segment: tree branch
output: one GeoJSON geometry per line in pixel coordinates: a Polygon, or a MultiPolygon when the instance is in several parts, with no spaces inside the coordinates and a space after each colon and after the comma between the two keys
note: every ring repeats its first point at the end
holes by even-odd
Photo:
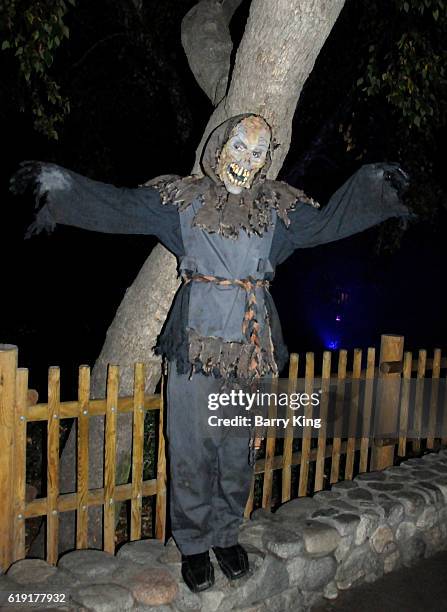
{"type": "Polygon", "coordinates": [[[198,83],[215,107],[226,94],[229,77],[233,44],[230,35],[229,24],[234,13],[243,0],[202,0],[187,13],[182,22],[181,39],[190,67],[198,83]]]}

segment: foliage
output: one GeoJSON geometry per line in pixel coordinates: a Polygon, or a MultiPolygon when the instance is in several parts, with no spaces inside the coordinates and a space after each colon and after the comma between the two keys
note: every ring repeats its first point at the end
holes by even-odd
{"type": "MultiPolygon", "coordinates": [[[[69,30],[64,21],[70,5],[75,6],[75,0],[24,0],[9,0],[1,4],[1,20],[2,50],[13,54],[18,64],[18,75],[21,85],[26,88],[30,104],[36,130],[53,139],[58,139],[57,127],[63,122],[70,109],[69,101],[61,92],[60,86],[52,73],[52,67],[57,50],[69,35],[69,30]]],[[[22,103],[21,110],[25,110],[27,103],[22,103]]]]}
{"type": "MultiPolygon", "coordinates": [[[[375,29],[383,34],[376,44],[370,44],[365,75],[359,78],[358,85],[363,85],[363,91],[368,97],[383,95],[399,115],[402,127],[409,133],[416,130],[430,135],[433,128],[445,123],[447,102],[445,98],[447,50],[445,46],[447,31],[447,14],[444,0],[394,0],[387,3],[389,10],[383,12],[376,22],[375,29]]],[[[371,2],[367,14],[368,22],[377,9],[377,3],[371,2]]]]}

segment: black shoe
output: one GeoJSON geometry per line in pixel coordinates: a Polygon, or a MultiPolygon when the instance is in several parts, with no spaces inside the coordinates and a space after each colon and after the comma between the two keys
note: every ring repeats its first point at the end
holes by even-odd
{"type": "Polygon", "coordinates": [[[223,548],[219,547],[212,547],[220,567],[229,580],[233,580],[237,579],[248,573],[249,569],[249,563],[247,554],[244,548],[241,545],[237,544],[232,546],[223,548]]]}
{"type": "Polygon", "coordinates": [[[210,588],[214,583],[214,569],[209,557],[209,553],[207,550],[206,552],[192,555],[182,555],[182,576],[186,584],[192,592],[196,593],[210,588]]]}

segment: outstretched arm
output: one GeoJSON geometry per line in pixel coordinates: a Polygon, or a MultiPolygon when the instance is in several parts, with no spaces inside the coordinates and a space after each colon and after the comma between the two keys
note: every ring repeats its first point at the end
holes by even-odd
{"type": "Polygon", "coordinates": [[[156,236],[174,253],[182,249],[177,207],[162,204],[157,190],[150,187],[144,187],[132,189],[122,188],[92,180],[57,165],[38,162],[23,162],[19,170],[11,179],[11,192],[19,194],[24,193],[30,186],[33,190],[36,200],[36,204],[39,208],[34,222],[28,229],[26,238],[43,230],[52,231],[56,224],[69,225],[92,231],[122,234],[151,234],[156,236]]]}
{"type": "Polygon", "coordinates": [[[401,202],[400,196],[408,185],[408,178],[397,164],[377,163],[362,166],[330,199],[326,206],[320,209],[304,203],[298,203],[295,209],[289,213],[290,225],[286,228],[283,223],[278,223],[272,253],[276,263],[281,263],[297,248],[307,248],[338,240],[363,231],[393,217],[408,218],[414,216],[401,202]]]}

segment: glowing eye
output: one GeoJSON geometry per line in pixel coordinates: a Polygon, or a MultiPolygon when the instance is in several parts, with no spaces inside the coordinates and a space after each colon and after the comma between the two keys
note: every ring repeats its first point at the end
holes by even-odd
{"type": "Polygon", "coordinates": [[[253,152],[253,157],[258,158],[262,157],[261,156],[261,153],[259,152],[255,152],[257,151],[253,152]]]}

